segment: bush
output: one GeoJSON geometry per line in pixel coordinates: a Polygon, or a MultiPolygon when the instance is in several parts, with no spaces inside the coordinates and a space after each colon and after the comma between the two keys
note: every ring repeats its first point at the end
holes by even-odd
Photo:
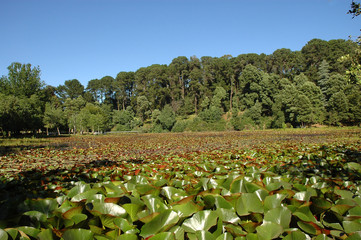
{"type": "Polygon", "coordinates": [[[239,128],[241,129],[239,130],[243,130],[247,129],[245,130],[255,129],[256,127],[256,125],[254,121],[249,117],[243,115],[241,118],[239,128]]]}
{"type": "Polygon", "coordinates": [[[117,124],[115,128],[116,131],[130,131],[131,129],[129,125],[129,124],[124,125],[118,124],[117,124]]]}
{"type": "Polygon", "coordinates": [[[230,121],[232,126],[234,130],[238,131],[242,130],[241,127],[241,119],[239,115],[234,116],[233,114],[232,117],[230,121]]]}
{"type": "Polygon", "coordinates": [[[215,122],[221,120],[222,116],[222,109],[218,107],[212,106],[211,107],[202,111],[199,115],[200,118],[204,121],[208,123],[215,122]]]}
{"type": "Polygon", "coordinates": [[[188,131],[197,132],[203,131],[207,131],[207,123],[200,118],[199,117],[195,117],[194,119],[187,124],[187,128],[184,130],[188,131]]]}
{"type": "Polygon", "coordinates": [[[169,105],[166,105],[162,111],[160,113],[157,118],[156,124],[160,124],[162,128],[168,131],[170,131],[176,121],[175,116],[175,114],[172,109],[169,105]]]}
{"type": "Polygon", "coordinates": [[[163,127],[159,124],[156,124],[152,125],[152,126],[150,130],[152,133],[159,133],[168,132],[167,130],[163,129],[163,127]]]}
{"type": "Polygon", "coordinates": [[[186,120],[178,120],[174,125],[172,129],[172,132],[184,132],[188,125],[188,121],[186,120]]]}

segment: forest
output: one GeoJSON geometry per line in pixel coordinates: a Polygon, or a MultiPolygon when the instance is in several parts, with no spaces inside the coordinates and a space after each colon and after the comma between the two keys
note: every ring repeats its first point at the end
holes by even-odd
{"type": "Polygon", "coordinates": [[[269,55],[249,53],[237,56],[225,55],[221,57],[204,56],[200,58],[193,56],[189,57],[181,56],[175,58],[167,65],[154,64],[147,67],[142,67],[134,72],[120,72],[114,77],[110,76],[89,80],[87,86],[83,86],[78,79],[66,80],[63,84],[56,87],[47,85],[42,81],[40,67],[16,62],[10,64],[7,75],[0,77],[0,129],[3,136],[12,136],[24,133],[96,133],[108,131],[171,132],[196,131],[214,131],[256,129],[305,127],[326,125],[331,126],[356,126],[361,124],[361,93],[360,70],[361,56],[359,42],[340,39],[327,41],[319,39],[311,39],[299,52],[284,48],[278,49],[269,55]]]}

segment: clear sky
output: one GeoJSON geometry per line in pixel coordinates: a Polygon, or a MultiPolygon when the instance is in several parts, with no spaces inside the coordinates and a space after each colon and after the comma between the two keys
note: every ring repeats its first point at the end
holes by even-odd
{"type": "Polygon", "coordinates": [[[311,39],[318,38],[325,40],[338,39],[348,39],[349,35],[360,36],[361,16],[353,19],[347,12],[350,8],[351,0],[0,0],[0,75],[8,75],[7,67],[13,62],[28,63],[41,68],[41,79],[48,85],[57,86],[71,79],[77,79],[86,87],[88,81],[108,75],[115,77],[121,71],[132,71],[155,64],[168,64],[177,56],[206,56],[219,57],[230,53],[233,57],[246,53],[263,53],[270,54],[279,48],[288,48],[294,51],[299,50],[311,39]]]}

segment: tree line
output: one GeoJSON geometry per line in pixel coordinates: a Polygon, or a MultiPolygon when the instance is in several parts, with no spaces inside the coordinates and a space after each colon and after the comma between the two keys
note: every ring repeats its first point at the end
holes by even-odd
{"type": "Polygon", "coordinates": [[[4,136],[24,132],[49,131],[74,133],[99,132],[112,130],[121,131],[129,131],[133,130],[149,132],[260,129],[310,126],[314,124],[338,125],[359,125],[361,121],[361,90],[360,78],[353,68],[360,67],[361,57],[359,44],[350,40],[330,40],[312,39],[299,52],[288,49],[279,49],[270,54],[242,54],[236,57],[229,55],[218,57],[205,56],[200,58],[180,56],[175,58],[167,65],[154,64],[147,67],[142,67],[134,72],[119,72],[115,77],[105,76],[100,79],[91,79],[85,87],[76,79],[66,81],[57,87],[45,85],[40,78],[40,69],[29,64],[13,63],[8,67],[8,75],[0,78],[0,128],[4,136]]]}

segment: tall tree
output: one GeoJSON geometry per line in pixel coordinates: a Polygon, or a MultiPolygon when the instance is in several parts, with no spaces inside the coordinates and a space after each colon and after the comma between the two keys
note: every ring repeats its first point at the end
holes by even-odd
{"type": "Polygon", "coordinates": [[[119,72],[116,77],[114,84],[114,89],[117,101],[117,109],[120,110],[120,105],[124,111],[126,108],[130,103],[130,100],[134,93],[135,77],[135,73],[133,72],[119,72]]]}
{"type": "Polygon", "coordinates": [[[64,85],[60,85],[57,87],[57,91],[56,91],[59,97],[64,101],[68,98],[73,99],[79,98],[78,97],[83,95],[84,91],[84,87],[80,82],[80,81],[76,79],[71,79],[73,80],[68,80],[64,82],[64,85]]]}
{"type": "Polygon", "coordinates": [[[47,102],[45,108],[45,110],[43,120],[44,125],[47,130],[47,135],[49,135],[48,129],[51,129],[56,128],[57,130],[58,135],[60,135],[60,131],[59,128],[64,122],[64,117],[62,108],[58,107],[53,103],[47,102]]]}
{"type": "Polygon", "coordinates": [[[185,93],[186,85],[188,84],[189,64],[188,58],[184,56],[180,56],[172,60],[171,64],[169,66],[169,71],[171,72],[171,76],[173,80],[173,88],[179,88],[180,90],[182,100],[186,99],[185,98],[185,93]]]}
{"type": "Polygon", "coordinates": [[[40,67],[32,67],[31,64],[22,64],[18,62],[13,62],[8,68],[8,76],[4,76],[0,78],[0,92],[7,95],[11,95],[25,97],[29,97],[34,94],[38,94],[41,90],[44,85],[40,78],[40,67]]]}

